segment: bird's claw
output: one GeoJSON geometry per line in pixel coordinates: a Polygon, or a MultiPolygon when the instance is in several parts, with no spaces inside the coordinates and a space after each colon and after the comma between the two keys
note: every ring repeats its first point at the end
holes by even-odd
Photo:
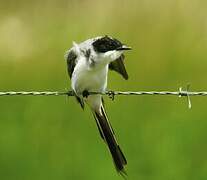
{"type": "Polygon", "coordinates": [[[108,95],[111,100],[114,101],[115,97],[115,95],[114,91],[108,91],[108,95]]]}
{"type": "Polygon", "coordinates": [[[86,98],[90,95],[89,94],[88,90],[84,90],[82,93],[82,95],[85,99],[86,98]]]}

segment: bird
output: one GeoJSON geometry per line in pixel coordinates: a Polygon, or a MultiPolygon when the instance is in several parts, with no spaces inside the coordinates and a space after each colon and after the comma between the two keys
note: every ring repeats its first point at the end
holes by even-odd
{"type": "Polygon", "coordinates": [[[121,42],[117,39],[110,36],[104,35],[106,36],[100,36],[86,40],[80,43],[73,42],[73,46],[66,52],[65,57],[67,64],[67,68],[68,74],[71,80],[71,87],[75,97],[80,106],[84,109],[86,103],[90,107],[101,137],[108,147],[110,152],[116,169],[118,173],[122,174],[126,174],[125,165],[127,165],[127,161],[118,143],[113,129],[106,113],[104,102],[103,98],[101,94],[90,95],[90,92],[105,92],[107,88],[108,71],[109,69],[118,72],[124,79],[128,80],[128,74],[125,67],[124,60],[125,59],[124,52],[132,49],[121,42]]]}

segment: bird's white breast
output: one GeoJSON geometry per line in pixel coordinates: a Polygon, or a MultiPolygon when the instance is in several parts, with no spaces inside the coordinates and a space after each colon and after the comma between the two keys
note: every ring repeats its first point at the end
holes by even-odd
{"type": "Polygon", "coordinates": [[[72,77],[72,89],[78,94],[76,95],[83,94],[81,93],[85,90],[90,91],[105,91],[107,85],[107,81],[108,65],[104,65],[106,66],[95,68],[97,67],[89,67],[89,66],[86,60],[83,58],[84,59],[80,59],[74,69],[74,71],[72,77]]]}

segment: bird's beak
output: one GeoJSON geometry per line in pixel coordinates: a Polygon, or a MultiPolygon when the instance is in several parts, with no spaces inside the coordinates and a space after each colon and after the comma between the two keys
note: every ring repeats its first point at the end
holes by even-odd
{"type": "Polygon", "coordinates": [[[125,50],[131,50],[132,48],[125,45],[121,45],[123,46],[116,49],[116,50],[120,51],[125,50]]]}

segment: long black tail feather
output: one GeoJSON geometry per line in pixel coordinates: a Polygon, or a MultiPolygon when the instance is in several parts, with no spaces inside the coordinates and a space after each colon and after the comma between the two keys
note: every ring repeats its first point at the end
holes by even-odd
{"type": "Polygon", "coordinates": [[[117,171],[123,175],[124,174],[126,174],[124,168],[124,167],[127,163],[126,159],[121,149],[116,140],[114,132],[109,122],[104,109],[102,105],[101,109],[101,113],[99,112],[95,112],[94,115],[95,120],[99,130],[101,136],[104,140],[108,146],[109,149],[111,154],[117,171]]]}

